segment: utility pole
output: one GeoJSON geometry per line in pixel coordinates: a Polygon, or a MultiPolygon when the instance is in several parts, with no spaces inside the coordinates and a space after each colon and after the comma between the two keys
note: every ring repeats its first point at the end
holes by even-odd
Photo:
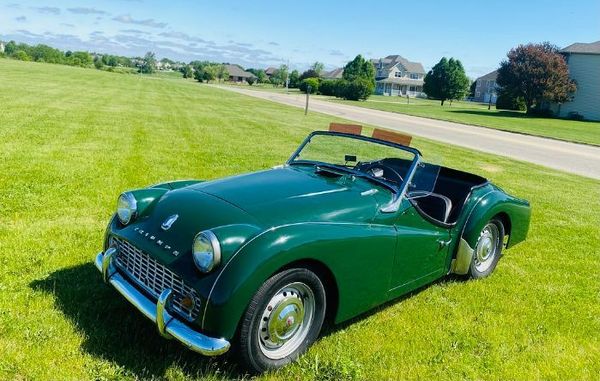
{"type": "Polygon", "coordinates": [[[289,71],[290,69],[289,64],[289,60],[288,58],[287,63],[286,82],[286,94],[289,94],[289,71]]]}

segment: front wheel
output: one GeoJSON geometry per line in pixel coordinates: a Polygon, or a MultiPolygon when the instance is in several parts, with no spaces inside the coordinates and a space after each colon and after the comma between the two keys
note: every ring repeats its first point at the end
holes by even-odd
{"type": "Polygon", "coordinates": [[[475,246],[470,268],[470,276],[475,279],[485,277],[491,274],[495,268],[501,255],[505,232],[504,227],[501,221],[494,218],[489,221],[483,228],[475,246]]]}
{"type": "Polygon", "coordinates": [[[255,294],[250,303],[244,316],[240,330],[239,347],[241,359],[250,371],[258,372],[278,368],[295,360],[315,341],[319,334],[324,320],[326,307],[326,297],[323,285],[319,278],[311,270],[300,268],[294,268],[278,273],[266,281],[255,294]]]}

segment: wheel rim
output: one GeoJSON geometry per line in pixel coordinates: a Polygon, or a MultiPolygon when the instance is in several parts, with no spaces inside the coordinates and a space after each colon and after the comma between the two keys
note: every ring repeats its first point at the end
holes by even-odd
{"type": "Polygon", "coordinates": [[[275,360],[285,358],[297,350],[307,336],[313,321],[315,310],[315,300],[313,292],[305,283],[295,282],[285,286],[275,293],[263,311],[258,327],[258,336],[259,346],[263,354],[267,357],[275,360]]]}
{"type": "Polygon", "coordinates": [[[499,231],[497,226],[492,223],[488,223],[483,229],[481,233],[475,249],[475,267],[478,272],[486,272],[493,264],[498,251],[499,243],[499,231]]]}

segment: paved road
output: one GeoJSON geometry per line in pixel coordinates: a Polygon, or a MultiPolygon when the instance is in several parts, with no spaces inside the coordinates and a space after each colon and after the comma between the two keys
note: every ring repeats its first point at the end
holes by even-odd
{"type": "MultiPolygon", "coordinates": [[[[310,99],[309,112],[318,112],[344,118],[362,123],[381,127],[481,151],[505,156],[596,179],[600,179],[600,147],[571,143],[550,139],[443,121],[405,115],[353,106],[315,99],[310,99]]],[[[296,94],[284,94],[230,87],[219,86],[219,88],[247,95],[288,105],[305,108],[305,96],[296,94]]]]}

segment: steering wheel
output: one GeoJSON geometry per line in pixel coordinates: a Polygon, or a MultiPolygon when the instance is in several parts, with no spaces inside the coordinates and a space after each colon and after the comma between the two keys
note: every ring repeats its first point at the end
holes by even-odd
{"type": "Polygon", "coordinates": [[[365,163],[364,166],[361,165],[360,171],[365,172],[376,178],[382,178],[388,181],[396,182],[396,183],[400,184],[404,181],[402,177],[395,169],[379,160],[369,163],[365,163]]]}

